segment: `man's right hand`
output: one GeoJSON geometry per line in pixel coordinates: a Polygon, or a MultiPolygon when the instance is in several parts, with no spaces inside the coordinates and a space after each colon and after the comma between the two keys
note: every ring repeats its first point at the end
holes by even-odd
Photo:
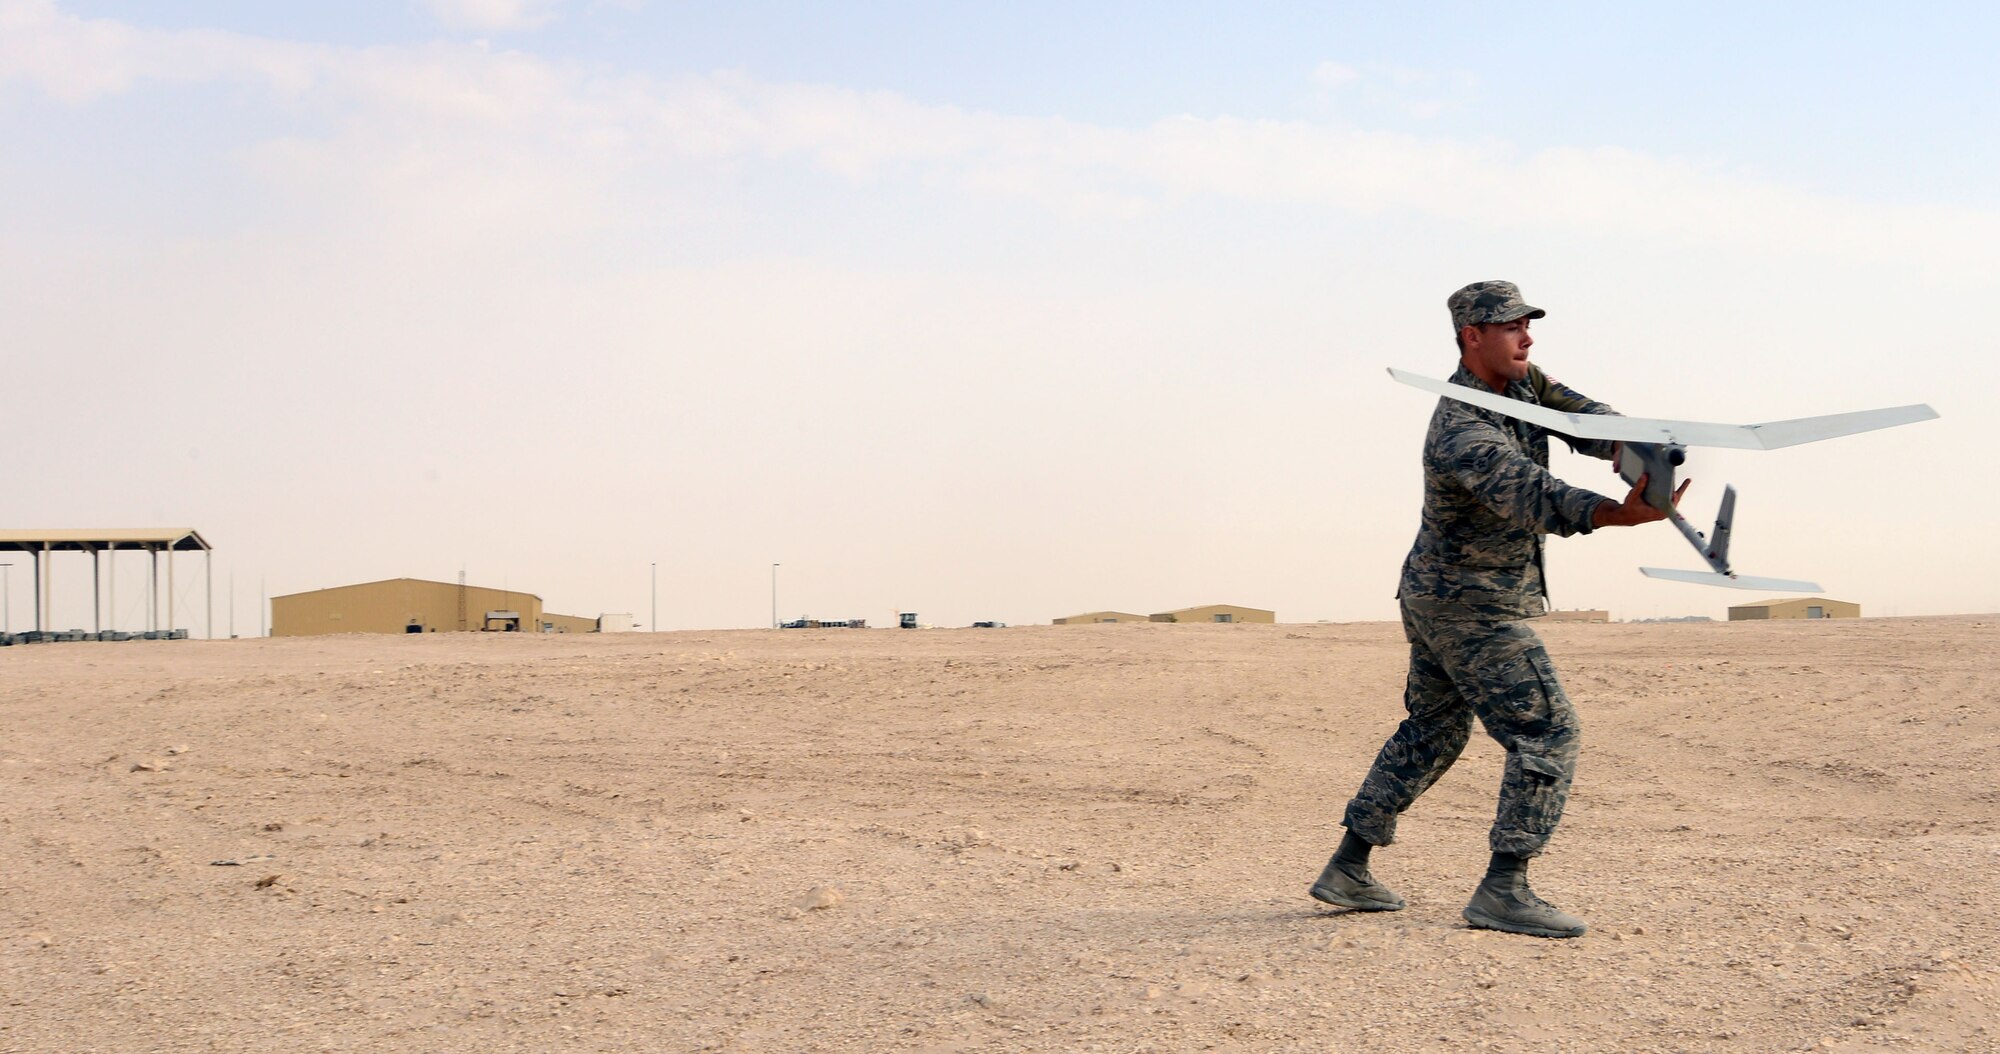
{"type": "MultiPolygon", "coordinates": [[[[1612,526],[1632,526],[1667,519],[1667,514],[1645,502],[1643,495],[1650,477],[1642,474],[1623,502],[1603,501],[1593,512],[1593,528],[1612,526]]],[[[1676,506],[1692,480],[1683,480],[1671,499],[1676,506]]]]}

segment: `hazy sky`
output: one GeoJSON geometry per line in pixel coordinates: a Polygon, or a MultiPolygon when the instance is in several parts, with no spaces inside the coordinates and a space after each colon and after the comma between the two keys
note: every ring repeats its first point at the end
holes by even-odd
{"type": "MultiPolygon", "coordinates": [[[[1815,579],[1872,615],[2000,610],[1990,403],[2000,394],[1993,316],[2000,299],[2000,93],[1988,54],[2000,17],[1987,5],[1666,5],[739,3],[521,0],[301,3],[0,0],[0,335],[6,456],[0,527],[195,525],[215,544],[219,623],[234,573],[238,632],[255,632],[258,583],[276,594],[389,577],[453,578],[538,592],[555,612],[649,614],[653,562],[663,628],[765,625],[775,561],[783,616],[1029,623],[1102,607],[1147,612],[1216,601],[1275,608],[1283,621],[1392,619],[1396,572],[1417,526],[1420,439],[1434,400],[1386,379],[1389,364],[1442,377],[1455,365],[1444,297],[1466,281],[1508,277],[1547,310],[1533,355],[1552,375],[1631,414],[1748,422],[1929,401],[1943,420],[1774,453],[1695,451],[1686,508],[1705,530],[1725,481],[1740,487],[1734,561],[1743,573],[1815,579]]],[[[1701,566],[1664,523],[1551,543],[1554,601],[1630,617],[1711,614],[1760,595],[1647,580],[1637,565],[1701,566]]],[[[86,560],[58,557],[58,625],[89,625],[86,560]]],[[[1606,465],[1558,453],[1558,474],[1611,496],[1624,491],[1606,465]]],[[[13,556],[13,628],[31,603],[25,556],[13,556]]],[[[137,590],[120,588],[120,625],[141,620],[137,590]]]]}

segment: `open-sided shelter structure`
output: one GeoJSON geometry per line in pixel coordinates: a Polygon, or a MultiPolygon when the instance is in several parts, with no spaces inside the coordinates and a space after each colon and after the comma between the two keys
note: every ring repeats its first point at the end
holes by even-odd
{"type": "Polygon", "coordinates": [[[52,530],[0,530],[0,552],[21,552],[33,555],[36,632],[49,632],[53,589],[54,554],[68,552],[84,553],[90,556],[93,587],[93,630],[104,631],[104,608],[116,612],[116,553],[122,550],[147,552],[151,560],[147,629],[175,629],[174,552],[197,551],[204,553],[205,631],[213,637],[212,570],[212,546],[193,528],[89,528],[52,530]],[[161,553],[166,554],[165,627],[152,625],[159,617],[161,553]],[[102,570],[109,565],[108,598],[102,570]],[[99,560],[102,553],[112,553],[112,560],[99,560]]]}

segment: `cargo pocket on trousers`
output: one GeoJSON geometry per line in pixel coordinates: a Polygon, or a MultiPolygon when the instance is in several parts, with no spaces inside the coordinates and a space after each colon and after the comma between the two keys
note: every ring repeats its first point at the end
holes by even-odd
{"type": "Polygon", "coordinates": [[[1525,813],[1520,819],[1527,830],[1546,833],[1553,830],[1560,818],[1566,796],[1560,789],[1567,774],[1563,765],[1544,756],[1523,751],[1520,755],[1525,813]]]}
{"type": "Polygon", "coordinates": [[[1577,727],[1577,715],[1558,678],[1548,653],[1539,647],[1525,655],[1540,686],[1542,715],[1553,729],[1573,735],[1577,727]]]}
{"type": "Polygon", "coordinates": [[[1562,690],[1551,660],[1545,649],[1538,647],[1528,652],[1525,657],[1533,669],[1537,678],[1542,684],[1544,693],[1552,697],[1562,696],[1562,690]]]}
{"type": "Polygon", "coordinates": [[[1545,657],[1535,661],[1541,654],[1539,650],[1524,654],[1508,663],[1502,670],[1503,681],[1495,686],[1495,696],[1500,710],[1515,735],[1537,736],[1548,727],[1551,717],[1551,701],[1546,685],[1554,674],[1545,657]]]}
{"type": "Polygon", "coordinates": [[[1558,763],[1542,756],[1523,752],[1521,756],[1521,764],[1524,774],[1532,781],[1551,783],[1561,780],[1565,774],[1564,767],[1558,763]]]}

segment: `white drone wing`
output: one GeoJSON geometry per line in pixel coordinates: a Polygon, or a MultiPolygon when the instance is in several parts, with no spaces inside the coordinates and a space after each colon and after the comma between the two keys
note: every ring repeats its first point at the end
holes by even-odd
{"type": "Polygon", "coordinates": [[[1662,443],[1747,449],[1773,449],[1937,418],[1938,414],[1926,403],[1749,425],[1679,421],[1608,415],[1573,414],[1509,399],[1494,392],[1454,384],[1390,368],[1388,374],[1401,383],[1515,417],[1576,438],[1642,443],[1662,443]]]}
{"type": "Polygon", "coordinates": [[[1655,578],[1697,584],[1756,590],[1766,592],[1818,594],[1824,591],[1820,584],[1804,581],[1726,574],[1710,571],[1700,571],[1645,567],[1640,567],[1644,575],[1655,578]]]}

